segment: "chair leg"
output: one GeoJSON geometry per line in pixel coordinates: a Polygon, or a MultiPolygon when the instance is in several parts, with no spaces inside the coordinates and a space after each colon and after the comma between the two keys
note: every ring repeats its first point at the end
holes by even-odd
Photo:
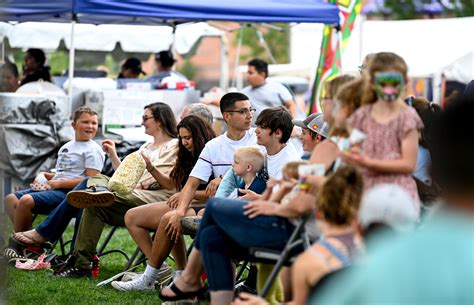
{"type": "Polygon", "coordinates": [[[247,261],[243,261],[240,266],[236,275],[235,282],[236,284],[242,282],[246,280],[244,279],[242,279],[243,274],[245,270],[249,267],[249,261],[245,260],[247,261]]]}
{"type": "Polygon", "coordinates": [[[110,241],[115,232],[118,227],[114,225],[106,237],[104,241],[99,248],[98,252],[97,250],[97,255],[100,256],[104,251],[107,245],[110,241]]]}
{"type": "Polygon", "coordinates": [[[116,249],[107,251],[104,251],[106,247],[110,241],[116,231],[118,227],[119,226],[113,226],[109,233],[107,235],[104,241],[99,248],[99,249],[97,252],[97,256],[101,257],[112,253],[118,253],[122,254],[125,258],[127,262],[130,260],[129,256],[124,251],[116,249]]]}
{"type": "Polygon", "coordinates": [[[140,255],[140,259],[144,256],[139,247],[137,245],[137,247],[132,255],[125,266],[123,270],[126,271],[124,270],[130,269],[130,268],[134,263],[134,262],[138,255],[140,255]],[[141,252],[141,256],[140,254],[141,252]]]}

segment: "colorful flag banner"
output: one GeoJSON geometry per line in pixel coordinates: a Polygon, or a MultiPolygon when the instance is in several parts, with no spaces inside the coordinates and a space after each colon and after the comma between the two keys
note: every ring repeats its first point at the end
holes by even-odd
{"type": "Polygon", "coordinates": [[[322,108],[320,102],[320,98],[323,93],[323,86],[324,82],[332,79],[338,75],[341,71],[341,56],[347,44],[353,28],[356,17],[360,14],[361,6],[361,0],[328,0],[329,3],[337,4],[339,9],[340,21],[340,27],[339,32],[334,25],[325,25],[324,29],[319,61],[314,82],[310,101],[308,104],[308,114],[318,112],[322,112],[322,108]]]}

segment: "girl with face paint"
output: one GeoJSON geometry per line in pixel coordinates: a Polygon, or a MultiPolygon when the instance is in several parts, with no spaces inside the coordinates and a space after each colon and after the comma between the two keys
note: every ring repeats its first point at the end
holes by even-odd
{"type": "Polygon", "coordinates": [[[384,52],[376,54],[369,60],[365,82],[364,96],[362,102],[363,106],[353,113],[347,121],[348,126],[361,130],[367,137],[361,146],[361,150],[355,150],[343,153],[343,160],[347,163],[362,168],[364,176],[364,188],[368,189],[380,183],[395,183],[407,190],[418,204],[419,200],[415,181],[411,175],[415,169],[417,156],[419,131],[423,128],[422,122],[415,110],[405,104],[403,100],[407,81],[407,65],[401,57],[393,53],[384,52]]]}

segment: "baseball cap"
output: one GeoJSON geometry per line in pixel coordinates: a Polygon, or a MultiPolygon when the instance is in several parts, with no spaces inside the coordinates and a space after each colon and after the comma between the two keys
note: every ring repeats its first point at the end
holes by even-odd
{"type": "Polygon", "coordinates": [[[126,69],[129,69],[137,73],[139,73],[146,74],[146,73],[142,71],[141,62],[139,59],[132,57],[133,58],[129,58],[123,63],[122,67],[126,69]]]}
{"type": "Polygon", "coordinates": [[[326,138],[328,137],[329,131],[329,126],[324,120],[323,114],[321,113],[314,113],[310,115],[304,120],[292,120],[293,124],[299,127],[309,129],[317,133],[326,138]]]}
{"type": "Polygon", "coordinates": [[[162,65],[169,67],[170,67],[174,64],[175,60],[171,51],[161,51],[155,54],[155,60],[160,61],[162,65]]]}
{"type": "Polygon", "coordinates": [[[387,225],[396,231],[401,232],[405,232],[413,230],[419,218],[419,215],[416,207],[417,205],[415,201],[405,189],[395,184],[379,184],[366,191],[362,199],[361,206],[359,210],[359,223],[362,229],[368,228],[370,224],[377,223],[381,223],[387,225]]]}

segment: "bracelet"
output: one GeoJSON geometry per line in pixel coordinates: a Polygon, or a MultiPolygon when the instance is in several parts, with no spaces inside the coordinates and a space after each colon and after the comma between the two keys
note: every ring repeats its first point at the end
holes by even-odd
{"type": "Polygon", "coordinates": [[[150,168],[152,169],[147,168],[147,170],[150,172],[148,173],[152,173],[155,169],[154,165],[153,167],[150,168]]]}

